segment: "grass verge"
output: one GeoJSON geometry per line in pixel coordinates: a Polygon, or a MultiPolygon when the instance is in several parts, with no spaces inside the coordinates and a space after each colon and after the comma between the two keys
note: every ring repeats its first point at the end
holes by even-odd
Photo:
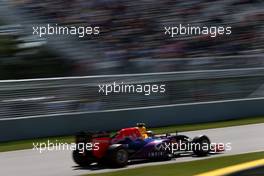
{"type": "Polygon", "coordinates": [[[129,169],[125,170],[99,174],[91,174],[85,176],[144,176],[148,175],[155,176],[174,176],[178,175],[183,176],[192,176],[217,169],[234,165],[238,164],[255,160],[264,158],[264,152],[257,152],[255,153],[251,153],[231,156],[227,156],[208,159],[179,163],[163,165],[153,166],[144,167],[133,169],[129,169]]]}
{"type": "MultiPolygon", "coordinates": [[[[150,128],[150,130],[154,131],[154,133],[159,134],[170,133],[178,131],[180,132],[187,131],[199,130],[216,128],[234,126],[251,124],[264,123],[264,117],[255,117],[253,118],[249,118],[234,120],[207,123],[193,124],[180,125],[176,125],[165,127],[154,128],[150,128]]],[[[48,140],[53,143],[57,141],[57,142],[66,143],[70,143],[74,141],[74,137],[72,136],[61,136],[59,137],[51,137],[34,139],[15,141],[5,142],[1,142],[0,145],[0,152],[11,151],[16,150],[29,149],[33,147],[33,141],[34,143],[41,142],[47,142],[48,140]]]]}
{"type": "Polygon", "coordinates": [[[176,129],[178,132],[189,131],[200,130],[207,129],[220,128],[225,127],[236,126],[253,124],[264,123],[264,117],[251,117],[253,118],[248,118],[232,120],[215,122],[205,123],[194,124],[178,125],[164,127],[154,128],[150,129],[152,130],[157,134],[171,133],[176,132],[176,129]]]}

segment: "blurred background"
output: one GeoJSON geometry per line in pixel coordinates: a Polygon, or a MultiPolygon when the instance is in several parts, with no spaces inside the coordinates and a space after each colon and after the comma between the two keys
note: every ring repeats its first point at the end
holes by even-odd
{"type": "Polygon", "coordinates": [[[31,78],[78,75],[118,74],[123,73],[156,72],[201,69],[206,69],[260,66],[261,59],[263,52],[263,0],[191,0],[187,1],[181,0],[140,0],[136,1],[122,0],[74,0],[70,1],[62,0],[53,1],[49,0],[38,1],[34,0],[1,1],[0,33],[1,79],[31,78]],[[41,24],[56,24],[64,26],[70,25],[79,26],[100,26],[100,36],[88,36],[82,39],[78,38],[61,36],[54,39],[32,36],[32,27],[41,24]],[[213,38],[209,36],[182,36],[172,39],[164,35],[164,26],[174,26],[179,24],[198,26],[232,26],[232,35],[213,38]]]}
{"type": "Polygon", "coordinates": [[[263,68],[264,34],[264,4],[263,0],[162,0],[139,0],[135,1],[125,0],[55,0],[18,0],[0,0],[0,79],[5,81],[0,81],[1,117],[30,116],[66,112],[93,111],[135,107],[232,99],[262,97],[264,80],[263,68]],[[166,83],[167,95],[157,95],[149,96],[124,94],[98,97],[97,92],[97,86],[100,82],[123,81],[127,83],[166,83]],[[32,26],[38,26],[48,24],[57,24],[63,26],[100,26],[100,35],[81,38],[73,36],[56,36],[40,38],[32,35],[32,26]],[[172,39],[164,35],[164,26],[174,26],[180,24],[199,26],[232,26],[232,35],[213,38],[209,36],[180,36],[172,39]],[[31,79],[34,78],[46,78],[37,80],[25,80],[15,81],[15,79],[31,79]],[[110,79],[103,75],[121,74],[110,79]],[[122,76],[122,74],[143,74],[138,76],[122,76]],[[158,75],[152,73],[175,72],[158,75]],[[79,76],[73,79],[67,77],[79,76]],[[66,77],[54,79],[54,77],[66,77]]]}

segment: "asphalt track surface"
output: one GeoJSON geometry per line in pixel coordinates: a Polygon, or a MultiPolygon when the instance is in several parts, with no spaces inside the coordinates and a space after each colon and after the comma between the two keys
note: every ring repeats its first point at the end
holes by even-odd
{"type": "MultiPolygon", "coordinates": [[[[37,150],[30,150],[13,151],[0,153],[0,175],[7,176],[36,176],[34,175],[43,176],[56,176],[60,175],[67,176],[78,175],[92,173],[98,173],[114,171],[121,169],[116,169],[104,168],[96,166],[97,165],[87,168],[80,168],[73,162],[72,158],[71,151],[46,151],[40,154],[37,150]]],[[[200,158],[201,157],[188,156],[177,158],[170,161],[164,162],[139,162],[131,164],[127,167],[122,169],[127,169],[140,167],[145,166],[156,165],[181,162],[188,161],[205,159],[222,156],[253,152],[260,151],[264,151],[264,140],[263,136],[264,132],[264,123],[260,124],[248,125],[241,126],[222,128],[204,130],[187,132],[181,133],[192,137],[196,136],[200,134],[205,134],[209,136],[212,142],[231,143],[232,150],[224,153],[200,158]]]]}

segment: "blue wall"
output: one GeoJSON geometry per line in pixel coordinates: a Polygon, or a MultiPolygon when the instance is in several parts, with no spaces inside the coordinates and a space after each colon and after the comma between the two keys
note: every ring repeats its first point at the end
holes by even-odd
{"type": "Polygon", "coordinates": [[[251,100],[242,100],[219,102],[193,104],[179,105],[172,105],[164,107],[146,108],[131,110],[111,111],[107,112],[61,115],[31,118],[18,119],[12,120],[10,119],[0,120],[0,141],[24,139],[49,136],[64,135],[71,135],[77,132],[82,131],[112,130],[130,126],[134,126],[138,122],[145,122],[149,126],[154,127],[172,125],[177,124],[196,123],[216,121],[241,118],[246,117],[264,116],[264,99],[253,99],[251,100]]]}

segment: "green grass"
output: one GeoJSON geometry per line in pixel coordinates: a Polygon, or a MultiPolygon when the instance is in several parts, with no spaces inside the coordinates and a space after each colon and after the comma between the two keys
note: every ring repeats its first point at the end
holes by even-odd
{"type": "MultiPolygon", "coordinates": [[[[150,130],[152,130],[157,134],[170,133],[178,131],[179,132],[197,130],[207,129],[224,127],[251,124],[264,123],[264,117],[255,117],[253,118],[248,118],[244,119],[234,120],[219,122],[204,123],[196,124],[176,125],[172,126],[155,128],[150,128],[150,130]]],[[[18,141],[2,142],[0,144],[0,152],[16,150],[27,149],[33,148],[33,141],[34,143],[41,142],[47,142],[48,139],[52,142],[56,142],[56,140],[59,142],[65,143],[65,142],[69,143],[74,141],[74,137],[72,136],[61,136],[59,137],[51,137],[36,139],[22,140],[18,141]]]]}
{"type": "Polygon", "coordinates": [[[148,175],[155,176],[191,176],[202,173],[229,166],[246,162],[264,158],[264,152],[258,152],[254,153],[244,154],[239,155],[229,156],[220,157],[195,161],[186,162],[180,163],[170,164],[154,166],[143,167],[134,169],[129,169],[125,170],[99,174],[89,174],[89,176],[144,176],[148,175]]]}
{"type": "Polygon", "coordinates": [[[28,149],[32,149],[33,147],[33,143],[39,143],[43,142],[47,143],[48,140],[53,143],[57,141],[57,142],[64,143],[70,143],[74,142],[74,137],[72,136],[61,136],[59,137],[55,137],[41,138],[25,140],[13,141],[8,142],[4,142],[0,143],[0,152],[10,151],[19,150],[28,149]]]}
{"type": "Polygon", "coordinates": [[[251,117],[253,118],[248,118],[233,120],[224,121],[216,122],[205,123],[195,124],[177,125],[165,127],[153,128],[151,130],[158,134],[170,133],[178,131],[179,132],[186,131],[190,131],[207,129],[218,128],[234,126],[245,125],[251,124],[264,123],[264,117],[251,117]]]}

